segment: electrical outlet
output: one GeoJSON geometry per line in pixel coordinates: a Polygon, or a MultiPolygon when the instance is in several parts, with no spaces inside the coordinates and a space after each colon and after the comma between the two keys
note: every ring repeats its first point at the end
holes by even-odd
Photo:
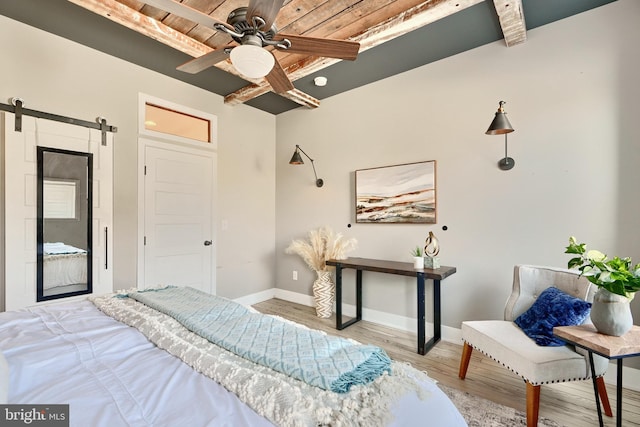
{"type": "Polygon", "coordinates": [[[292,279],[294,280],[298,280],[298,272],[295,270],[293,270],[292,275],[292,279]]]}

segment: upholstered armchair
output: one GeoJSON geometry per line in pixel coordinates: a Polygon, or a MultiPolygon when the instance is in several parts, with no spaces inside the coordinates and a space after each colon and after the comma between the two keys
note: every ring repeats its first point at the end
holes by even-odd
{"type": "MultiPolygon", "coordinates": [[[[579,380],[586,380],[591,378],[588,353],[579,348],[561,343],[556,346],[540,346],[523,331],[515,322],[525,312],[531,313],[530,308],[547,288],[554,287],[562,291],[568,300],[574,297],[591,302],[596,289],[588,280],[572,270],[525,265],[517,265],[514,269],[512,292],[506,304],[503,320],[468,321],[462,322],[462,336],[464,344],[459,371],[459,378],[465,379],[473,348],[493,359],[523,378],[526,384],[526,401],[527,427],[537,426],[541,385],[545,384],[579,380]]],[[[607,359],[594,355],[594,361],[598,391],[606,415],[612,416],[603,377],[608,365],[607,359]]],[[[585,314],[587,323],[590,318],[585,314]]],[[[583,305],[582,301],[574,301],[583,305]]]]}

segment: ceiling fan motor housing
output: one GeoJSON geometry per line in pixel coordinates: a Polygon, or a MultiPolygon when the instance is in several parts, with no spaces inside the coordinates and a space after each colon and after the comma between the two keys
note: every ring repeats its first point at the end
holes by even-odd
{"type": "Polygon", "coordinates": [[[262,40],[261,40],[259,36],[251,34],[245,34],[242,38],[237,41],[242,45],[251,45],[256,46],[262,48],[263,46],[262,40]]]}
{"type": "Polygon", "coordinates": [[[274,23],[269,30],[265,31],[261,30],[248,22],[247,19],[247,7],[241,7],[232,11],[227,18],[227,23],[233,27],[237,33],[244,34],[244,37],[240,38],[241,37],[231,36],[235,41],[241,44],[250,44],[263,47],[262,40],[273,40],[273,38],[278,31],[274,23]],[[255,41],[258,40],[259,44],[255,41]]]}

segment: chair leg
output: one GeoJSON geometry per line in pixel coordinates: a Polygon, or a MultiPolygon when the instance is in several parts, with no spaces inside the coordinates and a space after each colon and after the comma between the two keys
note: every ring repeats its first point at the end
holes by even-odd
{"type": "Polygon", "coordinates": [[[527,423],[527,427],[537,427],[538,418],[539,412],[540,390],[540,385],[533,385],[526,381],[526,407],[527,423]]]}
{"type": "Polygon", "coordinates": [[[603,376],[596,378],[597,387],[599,396],[602,403],[603,408],[604,412],[607,416],[612,417],[613,415],[609,401],[607,392],[603,376]]]}
{"type": "Polygon", "coordinates": [[[460,364],[459,371],[459,378],[464,380],[465,379],[473,348],[472,346],[465,342],[463,348],[460,364]]]}

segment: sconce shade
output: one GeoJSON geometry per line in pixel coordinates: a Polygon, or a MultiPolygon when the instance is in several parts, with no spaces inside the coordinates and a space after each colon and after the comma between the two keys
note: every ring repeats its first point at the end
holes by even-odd
{"type": "Polygon", "coordinates": [[[514,131],[514,130],[507,117],[503,107],[505,103],[504,101],[500,101],[498,110],[495,114],[495,116],[488,129],[486,132],[487,135],[498,135],[510,133],[514,131]]]}
{"type": "Polygon", "coordinates": [[[304,164],[303,160],[299,153],[297,147],[296,149],[289,163],[289,164],[296,165],[304,164]]]}
{"type": "Polygon", "coordinates": [[[513,132],[514,130],[511,125],[506,116],[505,113],[496,112],[495,116],[491,124],[485,134],[492,135],[497,135],[509,133],[513,132]]]}
{"type": "Polygon", "coordinates": [[[260,78],[266,76],[272,69],[275,63],[275,60],[272,54],[261,47],[250,44],[246,44],[235,47],[231,50],[230,57],[232,64],[240,74],[250,78],[260,78]]]}

